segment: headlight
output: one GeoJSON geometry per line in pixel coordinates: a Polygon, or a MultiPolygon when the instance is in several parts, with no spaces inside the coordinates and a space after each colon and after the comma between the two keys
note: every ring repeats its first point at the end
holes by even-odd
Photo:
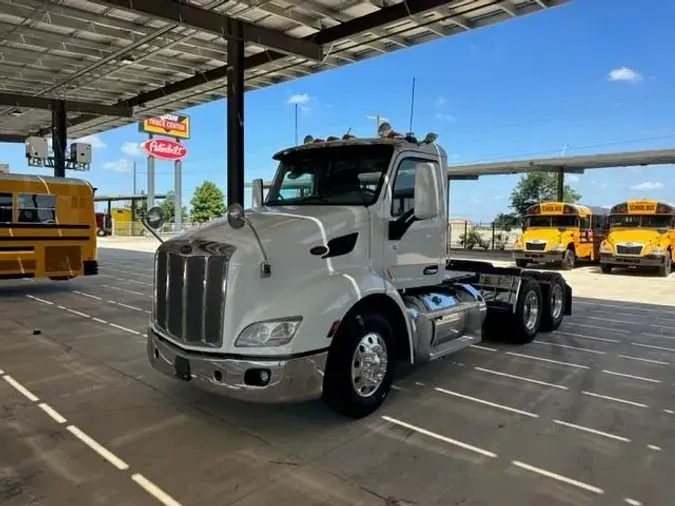
{"type": "Polygon", "coordinates": [[[600,253],[612,253],[613,251],[612,246],[607,243],[602,243],[600,247],[600,253]]]}
{"type": "Polygon", "coordinates": [[[661,247],[652,247],[648,252],[649,255],[665,256],[665,249],[661,247]]]}
{"type": "Polygon", "coordinates": [[[235,342],[235,347],[255,347],[280,346],[289,343],[295,335],[302,320],[301,316],[292,318],[264,321],[254,323],[245,328],[240,334],[235,342]]]}

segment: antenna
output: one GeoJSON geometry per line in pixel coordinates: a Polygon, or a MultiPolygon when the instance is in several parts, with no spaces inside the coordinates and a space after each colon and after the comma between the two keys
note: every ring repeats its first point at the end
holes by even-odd
{"type": "Polygon", "coordinates": [[[295,121],[295,145],[298,145],[298,103],[295,103],[294,119],[295,121]]]}
{"type": "Polygon", "coordinates": [[[415,90],[415,84],[416,80],[413,76],[412,85],[411,103],[410,114],[409,128],[408,132],[411,133],[413,132],[413,120],[414,112],[415,90]]]}

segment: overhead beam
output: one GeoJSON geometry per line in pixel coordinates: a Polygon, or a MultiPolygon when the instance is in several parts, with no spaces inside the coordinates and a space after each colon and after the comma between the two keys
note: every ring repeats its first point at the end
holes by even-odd
{"type": "Polygon", "coordinates": [[[19,134],[0,134],[0,143],[24,143],[27,136],[19,134]]]}
{"type": "Polygon", "coordinates": [[[227,16],[223,14],[172,0],[94,0],[95,3],[103,4],[128,11],[148,15],[152,17],[183,26],[223,36],[227,36],[233,34],[235,23],[241,25],[241,37],[246,41],[255,43],[291,56],[299,56],[318,62],[323,60],[323,49],[318,43],[293,37],[278,31],[262,27],[227,16]]]}
{"type": "MultiPolygon", "coordinates": [[[[133,107],[126,105],[107,105],[76,101],[65,101],[68,112],[74,112],[94,115],[99,116],[132,117],[133,113],[133,107]]],[[[0,92],[0,106],[5,106],[32,109],[53,110],[54,99],[46,97],[24,95],[11,93],[0,92]]]]}

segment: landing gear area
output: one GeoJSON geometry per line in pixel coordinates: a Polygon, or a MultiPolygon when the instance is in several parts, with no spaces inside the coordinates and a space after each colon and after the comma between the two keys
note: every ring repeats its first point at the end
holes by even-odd
{"type": "Polygon", "coordinates": [[[152,291],[152,254],[100,248],[100,276],[76,278],[65,284],[42,281],[14,281],[1,284],[4,308],[0,344],[0,402],[3,407],[4,436],[0,464],[6,471],[3,506],[26,506],[36,497],[49,497],[54,504],[112,504],[197,506],[204,504],[314,504],[382,506],[384,496],[392,504],[446,505],[465,497],[463,505],[530,504],[535,489],[547,494],[546,504],[561,506],[572,496],[579,505],[607,497],[620,504],[667,505],[673,500],[672,470],[675,466],[671,432],[675,409],[669,388],[675,356],[673,328],[675,299],[668,306],[655,304],[655,284],[665,281],[654,277],[645,292],[634,291],[634,279],[618,276],[603,277],[603,286],[586,281],[579,270],[563,273],[574,288],[574,312],[561,320],[565,303],[558,273],[525,272],[534,276],[553,274],[549,290],[538,291],[539,283],[523,282],[519,296],[520,318],[506,313],[491,338],[425,366],[382,373],[398,352],[391,344],[395,330],[377,315],[354,314],[336,360],[327,366],[327,394],[351,387],[350,403],[336,394],[330,402],[353,418],[352,402],[365,412],[386,397],[377,413],[354,420],[336,414],[321,401],[278,406],[245,403],[197,391],[188,384],[155,373],[145,359],[147,323],[152,291]],[[538,323],[539,331],[534,340],[519,345],[499,339],[520,327],[524,342],[538,323]],[[143,487],[155,492],[164,502],[144,492],[143,487]]]}

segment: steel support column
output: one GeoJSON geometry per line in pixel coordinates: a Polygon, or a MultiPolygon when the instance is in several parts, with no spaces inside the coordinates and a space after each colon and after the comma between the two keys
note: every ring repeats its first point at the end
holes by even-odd
{"type": "Polygon", "coordinates": [[[239,22],[233,22],[232,30],[227,39],[227,168],[227,206],[237,203],[244,205],[244,41],[242,37],[242,28],[239,22]]]}
{"type": "Polygon", "coordinates": [[[565,173],[563,168],[560,168],[556,171],[558,172],[557,185],[557,198],[558,202],[563,202],[564,194],[564,173],[565,173]]]}
{"type": "Polygon", "coordinates": [[[52,103],[52,147],[54,154],[54,177],[65,177],[66,166],[67,122],[65,101],[61,100],[54,100],[52,103]]]}

